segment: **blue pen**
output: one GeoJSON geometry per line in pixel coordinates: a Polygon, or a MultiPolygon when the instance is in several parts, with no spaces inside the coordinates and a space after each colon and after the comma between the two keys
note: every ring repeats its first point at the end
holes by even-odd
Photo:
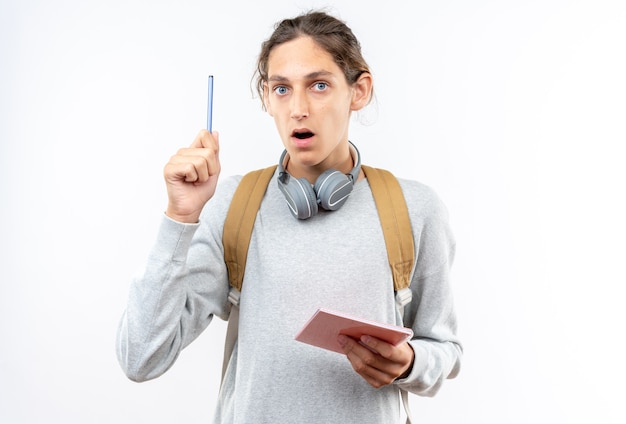
{"type": "Polygon", "coordinates": [[[212,120],[213,98],[213,75],[209,75],[208,80],[208,95],[207,118],[207,130],[212,133],[212,120]]]}

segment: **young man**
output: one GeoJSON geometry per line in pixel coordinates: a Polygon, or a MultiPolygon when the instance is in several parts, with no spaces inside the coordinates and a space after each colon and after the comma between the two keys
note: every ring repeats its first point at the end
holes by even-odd
{"type": "MultiPolygon", "coordinates": [[[[259,57],[257,87],[265,107],[274,120],[285,150],[259,210],[250,243],[241,298],[238,339],[228,363],[214,419],[215,423],[394,423],[401,419],[398,397],[400,388],[421,395],[434,395],[444,380],[458,374],[461,355],[448,273],[454,256],[454,245],[444,206],[432,190],[414,181],[400,180],[409,211],[417,256],[412,274],[412,302],[405,307],[404,321],[396,307],[391,274],[383,234],[369,184],[360,167],[359,151],[348,141],[350,114],[366,106],[372,98],[373,80],[356,39],[346,24],[324,13],[314,12],[282,21],[263,46],[259,57]],[[346,356],[294,341],[294,335],[320,305],[381,322],[410,326],[415,337],[397,347],[369,336],[356,340],[342,335],[338,340],[346,356]],[[335,203],[322,193],[330,170],[339,171],[350,185],[349,195],[335,203]],[[302,188],[303,198],[293,202],[302,188]]],[[[128,377],[139,382],[160,376],[173,364],[179,353],[205,329],[214,315],[228,320],[231,309],[228,278],[222,242],[224,220],[240,177],[226,178],[217,185],[220,171],[218,134],[201,131],[189,148],[180,149],[164,168],[169,201],[160,231],[143,275],[132,282],[127,308],[118,331],[118,358],[128,377]]]]}

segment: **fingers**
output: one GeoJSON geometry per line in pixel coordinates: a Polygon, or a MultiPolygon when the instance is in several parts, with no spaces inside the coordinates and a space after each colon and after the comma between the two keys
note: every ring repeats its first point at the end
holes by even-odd
{"type": "Polygon", "coordinates": [[[189,183],[193,183],[200,184],[208,181],[211,176],[218,175],[220,171],[218,133],[213,133],[203,130],[196,137],[190,147],[179,149],[177,153],[171,157],[166,167],[166,179],[170,181],[183,181],[189,183]]]}
{"type": "Polygon", "coordinates": [[[407,342],[399,346],[394,346],[381,340],[368,336],[364,336],[358,341],[346,336],[340,336],[339,341],[342,346],[344,351],[354,370],[366,380],[372,387],[379,388],[391,384],[398,378],[404,375],[411,367],[414,356],[414,352],[407,342]]]}
{"type": "Polygon", "coordinates": [[[215,150],[217,152],[219,149],[219,133],[216,131],[210,132],[206,130],[201,130],[197,135],[192,143],[190,147],[195,148],[207,148],[215,150]]]}
{"type": "Polygon", "coordinates": [[[193,148],[182,148],[175,155],[171,157],[167,165],[166,173],[174,179],[190,183],[202,183],[207,181],[211,175],[216,173],[217,170],[213,166],[213,172],[211,172],[211,166],[212,160],[209,153],[203,149],[193,148]]]}
{"type": "Polygon", "coordinates": [[[201,130],[196,137],[189,149],[180,149],[182,150],[181,154],[194,156],[198,155],[206,160],[206,166],[207,173],[203,172],[199,173],[200,182],[204,182],[209,176],[218,175],[220,170],[219,155],[219,133],[216,131],[211,133],[206,130],[201,130]]]}
{"type": "Polygon", "coordinates": [[[211,133],[203,129],[196,137],[190,146],[179,150],[173,155],[165,166],[164,173],[168,196],[168,205],[166,211],[166,215],[179,222],[197,222],[204,205],[214,194],[220,172],[219,149],[219,134],[215,132],[211,133]]]}

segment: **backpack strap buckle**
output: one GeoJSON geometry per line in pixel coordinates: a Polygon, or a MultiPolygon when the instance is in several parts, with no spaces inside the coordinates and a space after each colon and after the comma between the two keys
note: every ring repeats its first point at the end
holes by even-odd
{"type": "Polygon", "coordinates": [[[397,291],[395,297],[396,305],[402,318],[404,315],[404,307],[409,304],[412,300],[412,292],[410,288],[406,287],[397,291]]]}
{"type": "Polygon", "coordinates": [[[228,300],[231,304],[235,306],[239,306],[239,302],[241,294],[241,292],[235,288],[231,288],[229,292],[228,299],[228,300]]]}

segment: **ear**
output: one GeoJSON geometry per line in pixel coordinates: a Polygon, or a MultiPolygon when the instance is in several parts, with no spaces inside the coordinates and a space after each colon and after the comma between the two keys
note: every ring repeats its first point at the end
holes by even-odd
{"type": "Polygon", "coordinates": [[[361,109],[367,105],[371,100],[372,96],[373,84],[373,79],[370,73],[364,72],[352,86],[353,92],[351,106],[351,110],[356,111],[361,109]]]}
{"type": "Polygon", "coordinates": [[[269,99],[269,88],[266,82],[263,85],[263,104],[265,109],[268,113],[269,115],[273,117],[273,115],[269,99]]]}

